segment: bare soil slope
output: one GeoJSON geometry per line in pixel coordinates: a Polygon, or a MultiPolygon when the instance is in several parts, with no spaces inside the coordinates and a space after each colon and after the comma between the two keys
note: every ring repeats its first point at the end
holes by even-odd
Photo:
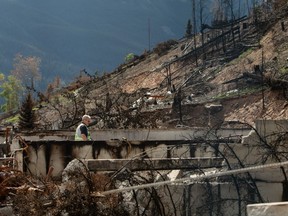
{"type": "Polygon", "coordinates": [[[288,45],[287,30],[283,31],[280,24],[282,21],[286,27],[288,23],[287,19],[276,22],[271,29],[264,34],[256,45],[248,49],[237,58],[227,63],[217,64],[214,62],[203,67],[197,67],[194,61],[188,58],[182,61],[177,59],[184,55],[182,48],[189,43],[189,40],[182,41],[165,55],[159,57],[155,54],[150,55],[147,59],[132,67],[127,69],[123,72],[121,88],[125,92],[131,93],[143,88],[155,95],[164,95],[169,89],[167,82],[167,72],[171,73],[172,83],[178,91],[182,86],[182,122],[179,121],[179,111],[171,115],[171,110],[166,112],[169,117],[165,116],[168,123],[160,126],[162,127],[174,127],[178,124],[182,124],[188,126],[207,126],[209,117],[212,123],[222,123],[234,121],[239,121],[252,124],[258,119],[284,119],[288,118],[287,101],[285,90],[273,90],[266,82],[256,84],[253,81],[251,85],[246,79],[237,82],[225,83],[243,76],[243,73],[255,74],[254,70],[255,66],[263,67],[263,79],[270,78],[276,79],[288,72],[288,45]],[[209,115],[209,111],[206,106],[210,104],[222,105],[222,109],[209,115]],[[193,100],[185,104],[185,99],[193,93],[193,100]],[[192,77],[191,81],[186,82],[189,77],[192,77]]]}
{"type": "Polygon", "coordinates": [[[241,29],[242,23],[234,24],[240,28],[240,33],[238,39],[226,38],[225,50],[217,40],[206,41],[203,47],[200,38],[196,38],[198,48],[194,48],[194,38],[184,38],[178,41],[168,41],[158,45],[153,51],[145,53],[131,61],[119,66],[114,72],[98,77],[80,76],[77,81],[58,94],[47,102],[38,110],[39,122],[40,127],[47,129],[60,128],[74,128],[84,113],[90,114],[96,121],[93,127],[100,129],[109,128],[161,128],[201,126],[227,126],[229,122],[239,121],[250,124],[254,123],[256,119],[288,119],[287,103],[288,75],[288,39],[287,35],[288,23],[287,14],[280,19],[269,23],[269,28],[264,29],[255,26],[252,19],[244,20],[248,23],[249,29],[241,29]]]}

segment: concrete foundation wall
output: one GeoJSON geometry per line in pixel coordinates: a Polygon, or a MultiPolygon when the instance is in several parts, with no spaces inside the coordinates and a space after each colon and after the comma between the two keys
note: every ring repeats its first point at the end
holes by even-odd
{"type": "Polygon", "coordinates": [[[250,131],[246,129],[236,130],[219,130],[215,131],[203,128],[201,129],[186,129],[164,130],[114,130],[92,131],[92,135],[95,141],[87,142],[73,142],[74,132],[70,131],[50,131],[38,133],[26,133],[16,135],[21,138],[13,138],[11,147],[12,151],[18,149],[22,149],[27,145],[29,146],[27,152],[24,152],[25,158],[29,158],[24,163],[20,153],[17,153],[17,158],[20,170],[28,171],[32,174],[43,176],[48,172],[49,167],[54,166],[52,176],[59,176],[66,165],[70,161],[74,158],[83,159],[115,159],[120,158],[129,159],[141,158],[144,156],[150,158],[175,158],[208,157],[215,157],[215,150],[202,142],[198,143],[196,142],[189,144],[189,140],[203,139],[203,135],[208,140],[226,136],[239,137],[243,134],[247,135],[250,131]],[[178,144],[166,144],[167,140],[173,141],[186,140],[187,144],[176,143],[178,144]],[[121,142],[126,139],[128,142],[121,142]]]}

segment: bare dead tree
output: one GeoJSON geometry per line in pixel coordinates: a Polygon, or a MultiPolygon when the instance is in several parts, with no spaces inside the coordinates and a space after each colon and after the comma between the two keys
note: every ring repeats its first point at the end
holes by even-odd
{"type": "Polygon", "coordinates": [[[197,37],[196,39],[197,32],[196,17],[196,4],[195,0],[192,0],[192,8],[193,20],[192,18],[193,22],[193,31],[194,47],[195,51],[196,49],[195,54],[195,58],[196,66],[198,66],[198,58],[197,43],[197,37]]]}

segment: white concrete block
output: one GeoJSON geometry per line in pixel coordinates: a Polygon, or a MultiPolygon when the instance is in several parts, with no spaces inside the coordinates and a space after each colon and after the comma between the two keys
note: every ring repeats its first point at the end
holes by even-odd
{"type": "Polygon", "coordinates": [[[277,202],[273,203],[267,203],[255,204],[251,204],[247,206],[247,215],[250,216],[287,216],[288,214],[288,202],[277,202]]]}

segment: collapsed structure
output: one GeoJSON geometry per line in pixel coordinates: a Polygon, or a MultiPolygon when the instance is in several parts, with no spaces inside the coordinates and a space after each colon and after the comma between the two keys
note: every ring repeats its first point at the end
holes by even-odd
{"type": "MultiPolygon", "coordinates": [[[[94,191],[88,188],[88,179],[81,180],[84,191],[99,200],[115,195],[123,197],[121,203],[131,215],[146,212],[146,215],[209,215],[216,212],[222,215],[246,215],[246,207],[250,204],[269,202],[279,202],[287,200],[287,180],[285,162],[288,122],[280,121],[258,120],[254,128],[249,128],[244,124],[242,128],[234,129],[212,129],[204,128],[165,130],[147,130],[131,131],[127,130],[99,131],[92,133],[93,141],[85,142],[73,141],[73,132],[66,131],[40,133],[19,133],[13,134],[13,131],[6,132],[1,141],[10,149],[9,157],[2,156],[1,161],[3,167],[7,166],[33,176],[39,179],[62,180],[60,191],[64,190],[63,182],[75,181],[79,182],[79,177],[63,177],[68,173],[77,171],[79,176],[84,175],[85,171],[105,174],[114,184],[105,190],[94,191]],[[268,167],[273,163],[279,163],[279,166],[268,167]],[[75,163],[73,159],[78,159],[82,163],[75,163]],[[229,173],[237,168],[238,172],[229,173]],[[244,170],[250,167],[255,167],[250,170],[244,170]],[[114,139],[109,139],[113,133],[114,139]],[[69,171],[64,171],[69,167],[69,171]]],[[[53,198],[47,199],[42,205],[49,203],[46,209],[53,208],[53,198]]],[[[44,193],[45,189],[38,188],[38,193],[44,193]]],[[[12,196],[8,193],[1,196],[12,196]]]]}

